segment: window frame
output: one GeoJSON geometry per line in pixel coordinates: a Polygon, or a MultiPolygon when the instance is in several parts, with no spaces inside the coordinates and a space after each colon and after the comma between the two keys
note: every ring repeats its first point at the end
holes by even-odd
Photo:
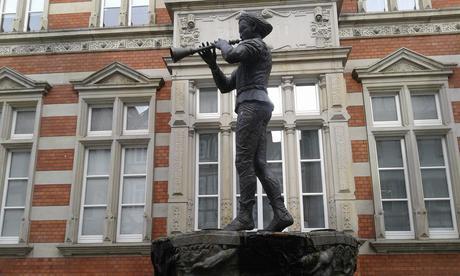
{"type": "Polygon", "coordinates": [[[370,107],[371,111],[372,118],[372,122],[375,127],[397,127],[402,126],[401,109],[400,98],[399,96],[400,92],[398,91],[399,92],[389,93],[391,92],[385,93],[374,93],[370,95],[371,101],[370,107]],[[396,121],[375,121],[374,118],[374,109],[372,101],[373,96],[374,97],[391,97],[389,96],[393,96],[395,101],[395,104],[397,119],[396,121]]]}
{"type": "Polygon", "coordinates": [[[199,119],[215,119],[220,117],[221,111],[221,94],[220,90],[216,87],[210,86],[202,86],[201,88],[199,87],[196,88],[196,118],[199,119]],[[200,112],[200,105],[201,107],[200,100],[200,89],[205,89],[203,88],[210,89],[216,89],[217,97],[217,112],[213,113],[204,113],[200,112]]]}
{"type": "Polygon", "coordinates": [[[400,10],[398,6],[398,0],[383,0],[385,6],[383,11],[368,11],[367,5],[368,5],[369,0],[358,0],[358,5],[360,12],[364,12],[370,14],[382,13],[393,12],[415,12],[421,10],[428,9],[423,7],[426,7],[431,8],[431,0],[418,0],[414,0],[415,4],[415,9],[411,10],[400,10]],[[421,6],[420,1],[423,1],[421,6]]]}
{"type": "Polygon", "coordinates": [[[423,91],[412,90],[409,88],[411,100],[410,102],[412,114],[413,118],[414,126],[425,126],[438,125],[442,125],[443,121],[442,118],[440,102],[439,97],[439,92],[435,92],[423,91]],[[435,103],[436,107],[437,119],[428,119],[416,120],[415,117],[414,111],[412,105],[412,96],[417,96],[420,95],[434,95],[435,97],[435,103]]]}
{"type": "Polygon", "coordinates": [[[87,129],[86,136],[91,137],[111,136],[113,132],[113,126],[115,118],[115,112],[114,105],[112,104],[88,104],[87,127],[87,129]],[[111,130],[96,131],[92,131],[91,129],[92,111],[93,108],[108,108],[106,107],[111,107],[112,109],[112,113],[111,130]]]}
{"type": "Polygon", "coordinates": [[[295,114],[298,116],[306,115],[311,116],[317,116],[321,114],[321,108],[320,95],[319,90],[320,92],[319,84],[314,82],[309,83],[311,82],[302,83],[304,82],[300,82],[294,85],[294,106],[295,114]],[[298,105],[299,102],[298,97],[298,87],[302,87],[300,86],[314,86],[315,88],[315,105],[316,109],[311,111],[301,110],[298,105]]]}
{"type": "Polygon", "coordinates": [[[148,102],[125,102],[123,106],[123,126],[122,133],[125,135],[139,135],[148,134],[149,131],[148,126],[150,122],[150,106],[148,102]],[[138,105],[139,104],[146,104],[148,107],[148,112],[149,112],[147,124],[147,129],[132,130],[128,130],[127,127],[127,118],[128,108],[134,106],[138,105]]]}
{"type": "MultiPolygon", "coordinates": [[[[135,26],[133,27],[140,26],[146,26],[150,25],[150,18],[147,23],[148,24],[136,25],[132,24],[132,9],[134,5],[133,4],[133,0],[128,0],[128,6],[129,4],[128,11],[128,26],[135,26]]],[[[149,18],[149,13],[150,3],[151,2],[147,1],[147,11],[148,11],[147,15],[149,18]]],[[[135,6],[138,7],[142,7],[146,5],[141,5],[139,6],[135,6]]]]}
{"type": "MultiPolygon", "coordinates": [[[[36,117],[37,110],[35,109],[37,108],[29,107],[30,108],[24,107],[13,108],[13,114],[11,126],[11,131],[10,136],[12,140],[28,139],[32,139],[34,135],[35,130],[30,134],[14,134],[17,121],[17,113],[23,111],[33,111],[35,112],[34,116],[34,120],[38,119],[36,117]]],[[[34,127],[35,125],[35,120],[34,122],[34,127]]]]}
{"type": "Polygon", "coordinates": [[[118,18],[117,20],[118,24],[114,26],[104,26],[105,8],[105,4],[107,0],[100,0],[100,18],[99,27],[104,28],[115,28],[120,26],[120,16],[119,16],[122,11],[123,4],[123,0],[118,0],[120,1],[120,5],[119,9],[118,18]]]}
{"type": "MultiPolygon", "coordinates": [[[[36,11],[30,11],[30,5],[32,0],[27,0],[26,6],[25,9],[25,14],[23,22],[24,22],[23,31],[24,32],[39,32],[40,30],[37,31],[33,30],[28,30],[29,25],[30,15],[31,13],[38,12],[36,11]]],[[[46,0],[43,0],[43,5],[41,13],[42,13],[41,18],[42,18],[40,21],[44,20],[43,19],[44,14],[45,12],[46,0]]]]}

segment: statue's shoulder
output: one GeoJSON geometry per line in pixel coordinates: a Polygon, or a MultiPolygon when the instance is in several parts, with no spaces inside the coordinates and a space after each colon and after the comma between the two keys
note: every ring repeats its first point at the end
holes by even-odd
{"type": "Polygon", "coordinates": [[[263,52],[268,50],[268,48],[264,41],[260,38],[256,38],[252,39],[248,39],[244,40],[239,44],[241,45],[252,48],[260,52],[263,52]]]}

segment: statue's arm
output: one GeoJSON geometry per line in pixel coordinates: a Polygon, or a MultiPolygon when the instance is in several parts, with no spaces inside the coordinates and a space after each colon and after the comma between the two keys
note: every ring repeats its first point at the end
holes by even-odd
{"type": "Polygon", "coordinates": [[[259,53],[258,49],[253,45],[250,43],[241,42],[238,46],[234,48],[230,44],[226,43],[222,43],[219,45],[223,58],[229,63],[236,63],[244,61],[250,61],[255,59],[258,57],[259,53]]]}
{"type": "Polygon", "coordinates": [[[226,77],[225,75],[218,66],[216,66],[211,68],[213,78],[218,88],[221,92],[222,93],[228,93],[235,89],[236,87],[236,70],[232,73],[230,78],[226,77]]]}

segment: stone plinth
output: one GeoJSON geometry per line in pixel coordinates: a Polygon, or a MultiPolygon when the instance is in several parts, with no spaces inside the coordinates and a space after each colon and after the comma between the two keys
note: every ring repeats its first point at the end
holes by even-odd
{"type": "Polygon", "coordinates": [[[207,230],[173,236],[156,240],[152,243],[152,252],[151,257],[156,276],[185,275],[209,276],[214,275],[228,276],[241,275],[258,275],[263,276],[274,275],[312,275],[316,276],[341,275],[353,275],[356,267],[359,243],[356,239],[344,233],[333,231],[321,231],[306,233],[244,232],[237,232],[213,230],[207,230]]]}

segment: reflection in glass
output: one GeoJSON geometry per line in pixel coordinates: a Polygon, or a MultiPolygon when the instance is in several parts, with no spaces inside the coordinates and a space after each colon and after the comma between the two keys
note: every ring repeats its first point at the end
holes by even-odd
{"type": "Polygon", "coordinates": [[[216,88],[200,88],[199,91],[199,113],[217,113],[218,111],[218,92],[216,88]]]}
{"type": "Polygon", "coordinates": [[[34,130],[35,118],[35,111],[16,110],[16,121],[14,134],[33,134],[34,130]]]}
{"type": "Polygon", "coordinates": [[[201,229],[216,229],[218,225],[217,218],[218,220],[218,209],[217,211],[218,205],[217,207],[218,199],[216,198],[199,198],[198,205],[198,228],[201,229]]]}
{"type": "Polygon", "coordinates": [[[113,111],[112,107],[92,107],[91,110],[91,114],[90,131],[110,131],[112,128],[112,121],[113,111]]]}
{"type": "Polygon", "coordinates": [[[323,195],[317,196],[303,196],[303,201],[304,223],[304,228],[324,228],[325,226],[324,214],[323,201],[323,195]]]}
{"type": "Polygon", "coordinates": [[[442,200],[437,201],[425,200],[425,205],[427,210],[428,216],[428,223],[430,229],[435,228],[445,228],[452,229],[453,227],[450,200],[442,200]]]}
{"type": "Polygon", "coordinates": [[[149,107],[148,104],[137,104],[139,105],[135,105],[129,106],[128,105],[127,110],[126,127],[125,125],[126,130],[147,130],[148,128],[149,111],[149,107]]]}

